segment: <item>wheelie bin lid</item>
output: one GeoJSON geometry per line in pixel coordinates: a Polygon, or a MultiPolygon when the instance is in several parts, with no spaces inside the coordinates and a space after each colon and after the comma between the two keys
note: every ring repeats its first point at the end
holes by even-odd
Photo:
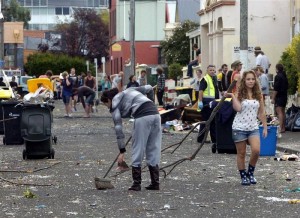
{"type": "Polygon", "coordinates": [[[36,79],[31,79],[27,80],[28,91],[30,92],[34,92],[42,85],[47,88],[49,88],[52,92],[53,90],[53,86],[51,81],[47,78],[34,78],[36,79]]]}
{"type": "Polygon", "coordinates": [[[12,96],[11,90],[10,90],[7,88],[0,88],[0,99],[10,99],[12,96]]]}

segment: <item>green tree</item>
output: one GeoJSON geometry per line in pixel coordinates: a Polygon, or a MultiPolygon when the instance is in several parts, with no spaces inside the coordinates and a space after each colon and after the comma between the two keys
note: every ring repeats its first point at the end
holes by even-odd
{"type": "Polygon", "coordinates": [[[182,77],[182,66],[178,63],[173,63],[171,64],[170,64],[168,68],[168,72],[169,78],[173,79],[173,80],[177,81],[178,76],[179,77],[182,77]]]}
{"type": "Polygon", "coordinates": [[[177,27],[174,30],[172,37],[166,40],[161,42],[161,43],[163,54],[166,60],[167,64],[178,63],[181,65],[185,65],[189,63],[190,59],[190,45],[189,38],[190,37],[186,36],[186,33],[194,29],[198,28],[199,24],[188,20],[181,24],[177,27]]]}
{"type": "Polygon", "coordinates": [[[108,25],[103,22],[100,16],[96,11],[92,9],[76,9],[73,16],[74,20],[68,23],[62,23],[57,25],[56,28],[57,32],[61,33],[62,37],[61,41],[62,47],[62,51],[67,54],[74,57],[77,56],[85,57],[93,63],[96,57],[99,63],[102,57],[108,57],[109,43],[109,38],[108,25]]]}
{"type": "MultiPolygon", "coordinates": [[[[76,57],[71,57],[67,55],[63,54],[53,54],[48,52],[44,53],[39,52],[28,56],[27,61],[25,65],[25,70],[28,74],[29,75],[33,75],[37,77],[45,74],[47,70],[52,70],[54,74],[58,75],[64,71],[69,71],[73,67],[75,68],[78,73],[87,71],[86,70],[86,62],[84,58],[76,57]]],[[[92,70],[94,69],[93,64],[91,64],[90,69],[92,70]]]]}
{"type": "Polygon", "coordinates": [[[9,5],[4,5],[3,9],[4,21],[9,22],[15,22],[19,21],[20,22],[24,22],[24,28],[27,29],[28,29],[28,23],[31,19],[31,15],[29,9],[25,8],[20,6],[19,2],[16,0],[11,0],[9,3],[9,5]]]}
{"type": "Polygon", "coordinates": [[[109,11],[107,10],[102,10],[101,13],[101,18],[104,24],[109,25],[109,11]]]}
{"type": "Polygon", "coordinates": [[[284,66],[285,71],[287,75],[289,85],[288,92],[290,94],[295,94],[298,87],[298,92],[300,88],[299,82],[300,84],[300,76],[299,78],[300,70],[300,61],[299,63],[300,57],[300,35],[296,35],[292,40],[291,44],[290,44],[282,54],[280,64],[281,62],[284,66]]]}

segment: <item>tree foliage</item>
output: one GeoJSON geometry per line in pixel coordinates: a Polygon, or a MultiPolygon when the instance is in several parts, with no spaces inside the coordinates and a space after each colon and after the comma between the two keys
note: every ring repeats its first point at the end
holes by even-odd
{"type": "MultiPolygon", "coordinates": [[[[52,70],[54,74],[58,75],[64,71],[69,71],[73,67],[75,68],[78,73],[87,71],[86,70],[86,63],[84,58],[76,57],[71,57],[67,55],[63,54],[53,54],[48,52],[46,53],[36,53],[28,56],[27,61],[27,62],[24,67],[25,67],[25,71],[30,75],[34,75],[37,77],[45,74],[47,70],[52,70]]],[[[94,69],[93,64],[92,66],[91,64],[90,69],[94,69]]]]}
{"type": "Polygon", "coordinates": [[[291,43],[286,49],[283,53],[281,57],[281,61],[280,61],[284,66],[285,71],[287,75],[289,84],[288,93],[291,94],[295,94],[298,87],[298,92],[300,92],[300,61],[299,63],[300,57],[300,35],[296,35],[293,39],[291,43]]]}
{"type": "Polygon", "coordinates": [[[178,77],[182,77],[182,66],[178,63],[173,63],[169,65],[168,70],[169,74],[169,78],[173,79],[173,80],[177,81],[178,77]]]}
{"type": "Polygon", "coordinates": [[[174,29],[173,36],[166,40],[161,42],[162,50],[163,50],[163,54],[166,60],[167,64],[178,63],[182,65],[187,65],[185,64],[189,63],[190,57],[190,45],[189,38],[190,37],[186,36],[186,33],[196,28],[200,25],[196,23],[188,20],[183,23],[179,26],[174,29]]]}
{"type": "Polygon", "coordinates": [[[109,36],[108,29],[108,25],[103,22],[100,16],[96,11],[92,9],[76,9],[73,16],[74,20],[68,23],[61,23],[56,26],[56,31],[61,33],[62,37],[61,39],[62,49],[63,52],[73,57],[76,56],[84,56],[93,63],[95,57],[100,61],[102,57],[107,57],[108,55],[109,36]]]}
{"type": "Polygon", "coordinates": [[[31,15],[29,9],[25,8],[20,6],[17,0],[12,0],[8,3],[10,4],[4,7],[6,8],[3,10],[4,20],[7,22],[15,22],[19,21],[20,22],[24,22],[24,28],[27,29],[28,27],[28,23],[31,19],[31,15]]]}
{"type": "Polygon", "coordinates": [[[101,18],[104,24],[109,25],[109,11],[107,10],[103,10],[101,13],[101,18]]]}

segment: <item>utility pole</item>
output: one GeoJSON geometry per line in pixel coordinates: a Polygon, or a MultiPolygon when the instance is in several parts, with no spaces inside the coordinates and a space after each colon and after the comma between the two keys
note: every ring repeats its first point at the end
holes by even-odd
{"type": "Polygon", "coordinates": [[[135,75],[135,0],[130,0],[130,49],[131,55],[130,60],[130,73],[131,75],[135,75]]]}
{"type": "Polygon", "coordinates": [[[97,58],[94,58],[95,69],[96,77],[96,99],[98,99],[99,98],[98,93],[98,69],[97,58]]]}
{"type": "MultiPolygon", "coordinates": [[[[1,0],[0,3],[0,61],[4,61],[4,18],[2,12],[2,8],[4,8],[4,0],[1,0]]],[[[1,69],[1,65],[0,67],[1,69]]]]}
{"type": "Polygon", "coordinates": [[[248,69],[248,0],[240,0],[240,60],[243,64],[243,70],[248,69]]]}

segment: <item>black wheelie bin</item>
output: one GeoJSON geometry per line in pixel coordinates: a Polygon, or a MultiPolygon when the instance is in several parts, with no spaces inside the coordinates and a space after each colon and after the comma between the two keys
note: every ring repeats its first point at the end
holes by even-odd
{"type": "Polygon", "coordinates": [[[52,111],[55,106],[44,104],[24,104],[22,112],[21,121],[21,134],[24,139],[25,143],[25,148],[23,151],[23,159],[42,158],[48,157],[50,159],[54,159],[55,152],[52,146],[52,142],[56,143],[57,138],[52,136],[52,111]]]}

